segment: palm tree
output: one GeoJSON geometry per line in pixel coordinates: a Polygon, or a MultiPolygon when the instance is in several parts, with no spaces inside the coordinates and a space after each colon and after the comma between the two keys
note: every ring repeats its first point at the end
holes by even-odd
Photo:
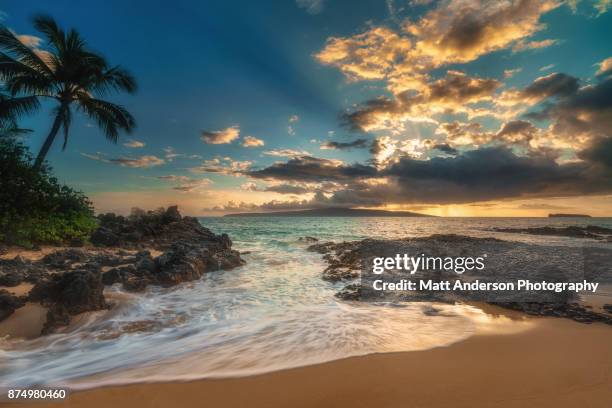
{"type": "Polygon", "coordinates": [[[41,98],[48,98],[57,102],[53,112],[55,116],[52,127],[37,156],[34,166],[39,169],[61,128],[64,137],[63,150],[67,145],[73,106],[94,121],[110,141],[116,143],[121,129],[129,133],[135,126],[135,118],[123,107],[99,98],[111,91],[125,91],[132,94],[137,90],[134,78],[120,66],[109,66],[104,57],[90,50],[78,32],[73,29],[65,33],[50,16],[41,16],[34,19],[34,26],[44,37],[48,45],[48,50],[33,49],[22,43],[16,35],[5,26],[0,26],[0,79],[12,97],[0,99],[0,121],[32,113],[39,109],[41,98]]]}

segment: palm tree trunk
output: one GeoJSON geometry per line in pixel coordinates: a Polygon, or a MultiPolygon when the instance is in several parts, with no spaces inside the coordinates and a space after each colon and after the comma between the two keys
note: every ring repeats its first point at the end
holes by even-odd
{"type": "Polygon", "coordinates": [[[47,137],[38,154],[35,161],[34,166],[35,169],[40,169],[49,150],[52,145],[61,125],[62,116],[62,112],[63,108],[61,106],[58,112],[53,123],[51,130],[47,137]]]}

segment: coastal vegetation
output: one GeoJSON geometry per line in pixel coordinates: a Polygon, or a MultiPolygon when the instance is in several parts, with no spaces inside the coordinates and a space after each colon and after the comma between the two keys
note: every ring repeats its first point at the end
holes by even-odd
{"type": "Polygon", "coordinates": [[[0,241],[6,244],[13,244],[30,247],[36,244],[55,244],[70,243],[75,244],[83,242],[97,225],[91,203],[85,195],[59,182],[47,165],[37,168],[32,165],[32,157],[26,146],[15,137],[0,137],[0,179],[2,183],[0,190],[0,241]]]}
{"type": "Polygon", "coordinates": [[[123,106],[101,99],[111,91],[134,93],[136,89],[136,80],[122,66],[111,66],[103,56],[91,50],[78,32],[73,29],[65,31],[50,16],[39,16],[34,19],[34,26],[44,39],[40,44],[27,44],[15,33],[4,25],[0,25],[0,108],[0,243],[30,247],[40,244],[63,244],[82,245],[98,225],[91,202],[85,195],[59,182],[45,159],[61,129],[63,136],[62,150],[67,146],[74,110],[79,111],[96,123],[108,140],[117,142],[120,131],[131,132],[135,125],[135,119],[123,106]],[[52,127],[35,159],[21,138],[31,131],[18,127],[18,120],[39,110],[45,100],[55,101],[52,127]]]}

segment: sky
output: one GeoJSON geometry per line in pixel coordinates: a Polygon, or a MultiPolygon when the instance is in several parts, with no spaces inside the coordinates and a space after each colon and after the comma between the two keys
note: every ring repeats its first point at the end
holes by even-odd
{"type": "MultiPolygon", "coordinates": [[[[544,216],[552,212],[612,216],[612,10],[612,1],[511,0],[501,1],[467,0],[396,0],[199,1],[101,2],[9,0],[0,4],[1,21],[34,49],[48,49],[43,37],[32,28],[32,16],[50,14],[65,28],[77,28],[90,47],[131,72],[139,82],[136,95],[110,94],[106,99],[124,106],[136,117],[137,127],[130,135],[122,134],[117,144],[109,143],[92,120],[75,114],[66,151],[57,141],[47,158],[60,180],[88,194],[97,211],[127,213],[133,207],[150,208],[178,204],[184,214],[197,215],[222,215],[226,213],[336,207],[378,208],[415,211],[442,216],[544,216]]],[[[47,102],[39,113],[22,119],[20,126],[33,131],[24,139],[35,153],[51,128],[53,104],[47,102]]]]}

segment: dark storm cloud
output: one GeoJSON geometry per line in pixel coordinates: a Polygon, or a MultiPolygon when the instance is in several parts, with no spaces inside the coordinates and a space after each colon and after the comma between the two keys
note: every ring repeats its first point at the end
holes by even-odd
{"type": "Polygon", "coordinates": [[[529,156],[519,156],[510,149],[503,147],[490,147],[464,152],[454,157],[438,157],[428,160],[419,160],[408,157],[401,158],[394,164],[381,170],[357,164],[343,165],[309,157],[292,159],[286,163],[278,163],[265,169],[249,173],[252,178],[273,178],[288,181],[341,181],[343,186],[318,204],[333,205],[372,205],[388,203],[434,203],[438,204],[459,203],[521,197],[556,197],[607,193],[612,192],[612,175],[611,169],[612,141],[603,140],[581,153],[582,162],[558,164],[553,156],[534,153],[529,156]],[[363,177],[388,179],[387,183],[365,183],[363,177]]]}
{"type": "Polygon", "coordinates": [[[516,120],[505,123],[497,134],[498,137],[512,136],[520,134],[532,134],[538,130],[531,122],[520,120],[516,120]]]}
{"type": "Polygon", "coordinates": [[[434,149],[447,154],[452,155],[456,155],[458,154],[458,150],[450,146],[449,144],[445,143],[439,143],[432,146],[432,149],[434,149]]]}
{"type": "Polygon", "coordinates": [[[601,138],[596,140],[588,147],[577,155],[582,159],[586,161],[602,165],[608,168],[608,169],[612,169],[612,138],[601,138]]]}
{"type": "Polygon", "coordinates": [[[459,103],[474,101],[476,99],[489,96],[503,84],[499,80],[492,79],[472,78],[462,73],[453,71],[449,71],[447,76],[430,84],[429,87],[429,102],[447,101],[459,103]]]}
{"type": "Polygon", "coordinates": [[[443,158],[439,157],[426,161],[404,158],[386,170],[385,174],[397,177],[399,186],[406,194],[406,198],[418,201],[442,203],[477,201],[529,195],[537,195],[545,191],[549,193],[559,193],[563,192],[584,193],[587,189],[598,190],[590,183],[586,183],[583,165],[559,165],[552,159],[545,157],[523,157],[515,155],[511,150],[503,147],[494,147],[468,151],[456,157],[443,158]]]}
{"type": "Polygon", "coordinates": [[[320,148],[323,149],[348,150],[355,148],[367,148],[369,144],[367,139],[358,139],[352,142],[342,142],[328,141],[321,144],[320,148]]]}
{"type": "Polygon", "coordinates": [[[345,165],[338,161],[312,157],[310,156],[299,156],[291,159],[283,163],[276,163],[263,169],[243,173],[253,178],[264,179],[288,180],[295,181],[309,181],[313,182],[326,181],[336,181],[349,180],[359,177],[372,177],[377,173],[373,167],[359,164],[345,165]]]}
{"type": "Polygon", "coordinates": [[[590,138],[608,137],[612,136],[612,78],[607,78],[598,83],[577,89],[574,93],[566,94],[556,102],[550,103],[541,111],[532,113],[526,116],[536,120],[548,119],[553,121],[552,129],[554,134],[571,139],[575,139],[579,136],[590,138]]]}
{"type": "Polygon", "coordinates": [[[526,144],[538,133],[538,130],[531,122],[523,120],[513,120],[503,124],[500,130],[495,135],[493,139],[496,140],[509,143],[526,144]]]}
{"type": "Polygon", "coordinates": [[[573,94],[577,92],[579,88],[579,80],[576,78],[566,74],[560,73],[554,73],[543,77],[537,78],[533,83],[523,90],[523,95],[529,98],[546,98],[554,96],[565,96],[573,94]]]}
{"type": "Polygon", "coordinates": [[[310,190],[304,187],[296,185],[286,184],[281,184],[279,185],[269,186],[264,189],[264,191],[269,192],[274,192],[282,194],[303,194],[309,192],[310,190]]]}

